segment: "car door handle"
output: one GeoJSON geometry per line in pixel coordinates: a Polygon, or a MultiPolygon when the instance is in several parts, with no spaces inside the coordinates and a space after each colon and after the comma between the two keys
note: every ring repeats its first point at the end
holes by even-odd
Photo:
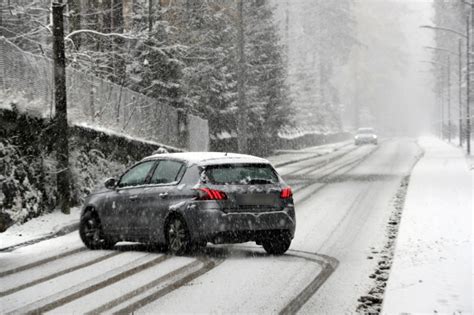
{"type": "Polygon", "coordinates": [[[168,193],[166,192],[162,193],[160,193],[159,196],[160,197],[164,199],[165,198],[168,196],[168,193]]]}
{"type": "Polygon", "coordinates": [[[128,198],[131,200],[136,200],[138,197],[138,195],[133,195],[128,198]]]}

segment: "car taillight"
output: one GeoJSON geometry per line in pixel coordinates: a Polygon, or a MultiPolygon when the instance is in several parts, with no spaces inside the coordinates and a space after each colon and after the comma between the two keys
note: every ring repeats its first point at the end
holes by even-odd
{"type": "Polygon", "coordinates": [[[227,199],[227,195],[222,191],[212,189],[208,188],[198,188],[199,196],[197,199],[198,200],[225,200],[227,199]]]}
{"type": "Polygon", "coordinates": [[[290,187],[287,187],[283,189],[282,190],[280,194],[280,198],[283,199],[288,199],[292,197],[293,195],[292,191],[290,187]]]}

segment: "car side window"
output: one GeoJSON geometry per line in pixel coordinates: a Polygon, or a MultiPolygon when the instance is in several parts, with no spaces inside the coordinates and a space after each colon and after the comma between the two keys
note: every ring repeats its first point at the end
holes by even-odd
{"type": "Polygon", "coordinates": [[[118,187],[136,186],[144,184],[148,174],[153,166],[157,162],[153,161],[148,161],[139,164],[135,166],[129,170],[121,177],[118,187]]]}
{"type": "Polygon", "coordinates": [[[169,160],[161,160],[158,165],[155,169],[150,181],[150,184],[166,184],[176,182],[179,180],[184,172],[185,167],[183,163],[177,161],[169,160]]]}

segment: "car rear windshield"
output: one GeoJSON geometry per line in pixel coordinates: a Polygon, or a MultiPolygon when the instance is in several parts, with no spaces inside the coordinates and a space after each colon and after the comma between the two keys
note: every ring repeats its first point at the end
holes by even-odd
{"type": "Polygon", "coordinates": [[[360,129],[356,132],[359,134],[374,134],[374,129],[360,129]]]}
{"type": "Polygon", "coordinates": [[[207,178],[211,183],[219,185],[233,184],[236,185],[263,184],[273,184],[278,182],[278,178],[273,168],[268,164],[223,164],[221,165],[211,165],[206,167],[204,173],[207,178]]]}

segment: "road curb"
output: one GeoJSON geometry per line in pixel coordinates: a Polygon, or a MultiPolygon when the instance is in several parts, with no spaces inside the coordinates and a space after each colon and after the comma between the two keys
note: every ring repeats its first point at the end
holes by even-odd
{"type": "Polygon", "coordinates": [[[27,241],[8,246],[6,247],[0,248],[0,252],[7,252],[12,251],[18,248],[38,243],[42,241],[58,237],[72,232],[79,229],[79,221],[77,221],[64,226],[60,228],[56,231],[34,239],[27,241]]]}

